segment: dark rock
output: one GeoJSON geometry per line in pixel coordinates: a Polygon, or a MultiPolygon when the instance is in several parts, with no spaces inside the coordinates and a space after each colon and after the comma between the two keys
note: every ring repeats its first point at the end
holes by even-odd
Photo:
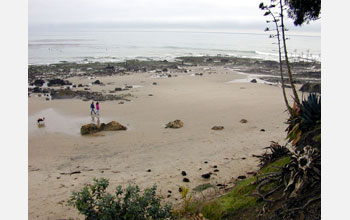
{"type": "Polygon", "coordinates": [[[183,182],[189,182],[191,181],[187,178],[183,178],[183,182]]]}
{"type": "Polygon", "coordinates": [[[38,87],[39,85],[39,87],[44,86],[42,85],[46,82],[45,81],[41,79],[38,79],[34,81],[34,85],[38,87]]]}
{"type": "Polygon", "coordinates": [[[72,85],[72,83],[68,82],[70,81],[59,79],[51,79],[53,80],[49,80],[48,84],[49,88],[51,86],[59,86],[68,85],[72,85]]]}
{"type": "Polygon", "coordinates": [[[223,130],[224,128],[224,126],[215,126],[210,129],[214,130],[223,130]]]}
{"type": "Polygon", "coordinates": [[[82,84],[78,84],[78,87],[83,87],[83,85],[82,84]]]}
{"type": "Polygon", "coordinates": [[[115,70],[115,67],[110,65],[111,64],[107,64],[106,69],[109,70],[115,70]]]}
{"type": "Polygon", "coordinates": [[[219,172],[219,170],[217,169],[215,169],[214,172],[219,172]]]}
{"type": "Polygon", "coordinates": [[[153,85],[157,85],[157,83],[155,82],[152,83],[153,85]]]}
{"type": "Polygon", "coordinates": [[[253,83],[257,83],[257,80],[255,79],[253,79],[249,82],[253,83]]]}
{"type": "Polygon", "coordinates": [[[208,161],[203,162],[206,163],[208,163],[208,161]]]}
{"type": "Polygon", "coordinates": [[[241,179],[246,179],[246,176],[241,175],[243,176],[239,176],[236,178],[241,179]]]}
{"type": "Polygon", "coordinates": [[[124,102],[122,101],[117,104],[124,104],[124,102]]]}
{"type": "Polygon", "coordinates": [[[321,84],[319,83],[306,83],[304,84],[303,84],[301,88],[300,87],[299,91],[313,93],[319,93],[320,95],[321,91],[321,84]]]}
{"type": "Polygon", "coordinates": [[[173,76],[170,74],[168,74],[169,79],[171,77],[173,76]]]}
{"type": "Polygon", "coordinates": [[[249,122],[245,119],[242,119],[241,118],[240,123],[246,123],[249,122]]]}
{"type": "Polygon", "coordinates": [[[205,173],[207,174],[202,174],[201,177],[205,179],[209,179],[211,177],[211,173],[205,173]]]}
{"type": "Polygon", "coordinates": [[[186,176],[188,174],[184,171],[183,171],[180,173],[184,176],[186,176]]]}
{"type": "Polygon", "coordinates": [[[165,127],[166,128],[179,128],[183,127],[183,122],[180,120],[175,120],[175,121],[167,123],[165,127]]]}
{"type": "Polygon", "coordinates": [[[75,88],[78,86],[76,85],[71,86],[74,88],[75,88]]]}
{"type": "Polygon", "coordinates": [[[167,198],[170,198],[171,196],[172,195],[167,195],[167,198]]]}
{"type": "Polygon", "coordinates": [[[243,157],[240,159],[244,160],[247,158],[243,157]]]}
{"type": "Polygon", "coordinates": [[[172,191],[170,190],[168,190],[168,193],[172,193],[172,191]]]}
{"type": "Polygon", "coordinates": [[[148,169],[147,172],[151,172],[151,169],[148,169]]]}
{"type": "Polygon", "coordinates": [[[122,88],[117,87],[117,89],[116,87],[114,91],[122,91],[122,88]]]}
{"type": "Polygon", "coordinates": [[[182,191],[182,188],[180,186],[178,190],[181,194],[182,191]]]}
{"type": "Polygon", "coordinates": [[[217,168],[217,165],[214,165],[213,168],[217,168]]]}
{"type": "Polygon", "coordinates": [[[265,129],[261,129],[260,131],[265,132],[265,129]]]}
{"type": "Polygon", "coordinates": [[[153,96],[153,94],[149,94],[148,96],[153,96]]]}
{"type": "Polygon", "coordinates": [[[165,68],[161,70],[164,72],[168,72],[168,70],[169,69],[165,68]]]}
{"type": "Polygon", "coordinates": [[[97,80],[92,83],[93,84],[101,84],[100,80],[97,80]]]}
{"type": "Polygon", "coordinates": [[[38,87],[36,87],[33,89],[33,93],[41,93],[42,91],[42,89],[38,87]]]}

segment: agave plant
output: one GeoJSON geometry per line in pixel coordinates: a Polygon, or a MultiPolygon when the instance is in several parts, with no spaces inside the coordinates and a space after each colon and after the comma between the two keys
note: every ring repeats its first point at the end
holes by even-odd
{"type": "Polygon", "coordinates": [[[303,146],[307,145],[311,145],[320,148],[321,124],[321,97],[317,95],[312,93],[307,98],[307,100],[303,100],[300,108],[296,103],[292,108],[290,117],[287,122],[288,126],[286,130],[288,134],[287,137],[288,141],[292,143],[293,146],[298,144],[303,146]]]}
{"type": "Polygon", "coordinates": [[[285,165],[281,174],[284,181],[285,188],[283,193],[288,197],[295,197],[303,193],[307,190],[312,188],[321,181],[321,154],[319,150],[308,145],[304,149],[302,153],[296,151],[292,153],[291,159],[289,163],[285,165]]]}
{"type": "Polygon", "coordinates": [[[273,162],[282,157],[288,155],[289,151],[287,147],[286,149],[286,146],[282,146],[276,142],[272,141],[269,147],[265,147],[266,151],[264,154],[260,155],[251,155],[254,157],[259,158],[260,162],[258,166],[263,167],[272,162],[273,162]],[[268,153],[268,150],[270,150],[270,153],[268,153]]]}

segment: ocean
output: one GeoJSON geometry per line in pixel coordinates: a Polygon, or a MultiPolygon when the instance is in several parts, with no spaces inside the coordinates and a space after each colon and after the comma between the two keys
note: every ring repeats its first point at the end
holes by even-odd
{"type": "MultiPolygon", "coordinates": [[[[77,30],[73,31],[48,31],[44,32],[36,31],[29,31],[28,42],[28,61],[29,65],[58,63],[63,61],[83,63],[92,62],[116,62],[128,59],[153,60],[172,60],[176,57],[181,56],[196,56],[211,55],[232,56],[248,58],[256,58],[268,60],[278,60],[278,55],[277,40],[270,37],[266,34],[238,33],[216,32],[160,31],[129,31],[107,30],[77,30]]],[[[308,59],[321,60],[321,36],[312,36],[292,35],[287,42],[287,48],[291,57],[302,57],[308,59]]]]}

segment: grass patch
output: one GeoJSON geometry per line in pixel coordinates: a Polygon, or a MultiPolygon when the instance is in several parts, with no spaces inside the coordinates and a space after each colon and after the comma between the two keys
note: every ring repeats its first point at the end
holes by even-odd
{"type": "MultiPolygon", "coordinates": [[[[244,180],[237,181],[236,185],[229,193],[207,203],[203,205],[199,211],[208,219],[214,220],[226,218],[231,218],[234,216],[245,216],[249,219],[248,215],[256,218],[257,211],[262,207],[265,202],[259,201],[256,197],[250,195],[255,191],[256,185],[252,183],[256,181],[256,177],[252,177],[244,180]]],[[[281,167],[288,163],[290,159],[289,157],[284,157],[274,162],[263,168],[259,171],[259,175],[260,174],[279,171],[277,167],[281,167]]],[[[276,187],[276,183],[270,183],[262,188],[262,191],[268,191],[276,187]]]]}

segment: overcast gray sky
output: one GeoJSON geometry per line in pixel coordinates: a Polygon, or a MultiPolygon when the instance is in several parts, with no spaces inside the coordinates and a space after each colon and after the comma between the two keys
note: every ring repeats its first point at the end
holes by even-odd
{"type": "MultiPolygon", "coordinates": [[[[59,26],[69,26],[117,28],[126,29],[200,29],[212,30],[233,31],[241,30],[242,31],[254,31],[263,30],[266,25],[263,13],[258,7],[259,3],[263,0],[122,0],[29,0],[29,28],[52,25],[59,26]]],[[[310,31],[320,34],[320,20],[309,25],[306,25],[302,28],[296,28],[302,32],[306,32],[310,31]]],[[[290,29],[295,29],[290,25],[290,29]]]]}

